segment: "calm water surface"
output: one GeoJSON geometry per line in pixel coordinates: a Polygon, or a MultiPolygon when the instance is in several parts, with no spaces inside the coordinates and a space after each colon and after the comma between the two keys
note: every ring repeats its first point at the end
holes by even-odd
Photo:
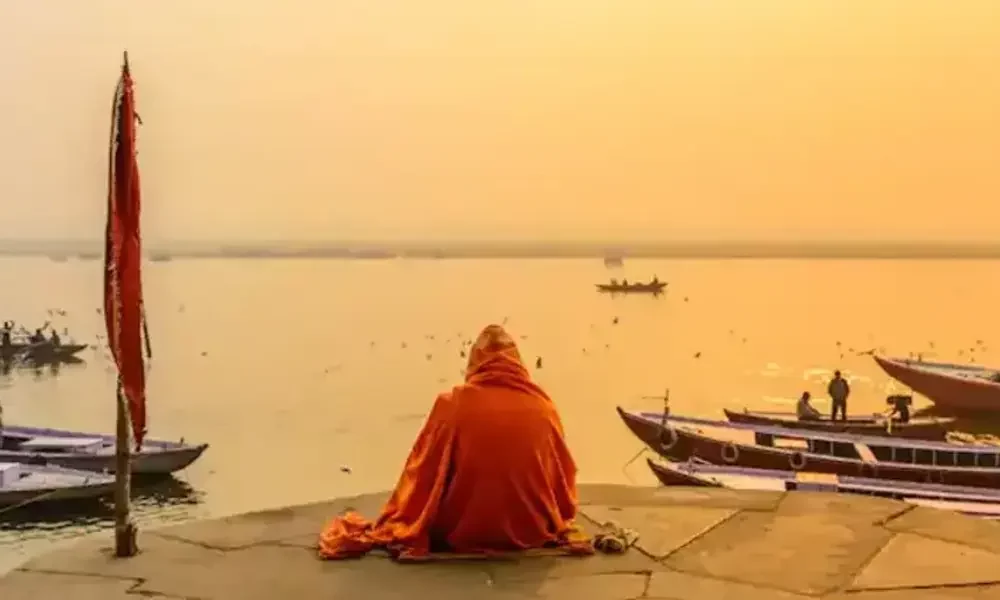
{"type": "MultiPolygon", "coordinates": [[[[884,395],[894,389],[864,350],[881,348],[891,353],[923,352],[926,357],[1000,365],[1000,343],[992,317],[1000,301],[1000,264],[987,261],[628,261],[624,269],[609,272],[599,260],[452,260],[432,261],[194,260],[147,264],[145,278],[154,358],[150,373],[149,418],[151,437],[205,441],[212,445],[200,461],[140,500],[141,523],[151,524],[222,515],[390,488],[436,392],[457,382],[464,364],[459,347],[488,322],[504,322],[520,341],[525,360],[545,359],[535,376],[558,403],[583,482],[653,483],[643,464],[621,467],[640,447],[614,415],[614,405],[657,408],[657,401],[641,399],[670,388],[674,411],[717,417],[722,407],[782,408],[806,388],[822,398],[830,371],[838,367],[852,377],[851,411],[882,410],[884,395]],[[611,297],[595,293],[593,284],[612,276],[640,280],[655,274],[671,283],[664,297],[611,297]]],[[[58,373],[21,371],[0,380],[0,397],[6,422],[102,431],[114,429],[114,373],[102,348],[85,351],[86,365],[63,367],[58,373]]],[[[0,316],[29,326],[49,319],[48,308],[66,311],[50,318],[78,341],[101,345],[99,262],[52,262],[46,259],[0,259],[7,280],[0,316]]],[[[64,517],[0,515],[0,567],[64,540],[108,525],[106,513],[67,522],[64,517]]]]}

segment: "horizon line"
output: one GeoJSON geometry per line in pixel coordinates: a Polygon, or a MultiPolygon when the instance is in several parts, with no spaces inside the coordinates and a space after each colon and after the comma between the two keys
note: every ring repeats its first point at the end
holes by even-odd
{"type": "MultiPolygon", "coordinates": [[[[888,247],[1000,247],[1000,240],[954,240],[927,238],[881,239],[830,239],[700,238],[655,240],[651,239],[618,240],[598,239],[559,240],[547,239],[436,239],[432,238],[390,239],[370,237],[368,238],[292,239],[162,239],[154,238],[145,240],[144,246],[160,247],[174,245],[209,245],[221,247],[258,248],[286,247],[341,248],[382,246],[393,248],[413,246],[428,247],[544,247],[584,247],[613,249],[694,247],[698,246],[859,247],[883,246],[888,247]]],[[[104,243],[104,238],[0,238],[0,246],[89,246],[104,243]]]]}

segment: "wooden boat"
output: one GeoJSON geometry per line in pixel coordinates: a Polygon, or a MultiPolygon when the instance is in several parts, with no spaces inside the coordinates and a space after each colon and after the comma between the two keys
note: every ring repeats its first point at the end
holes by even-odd
{"type": "Polygon", "coordinates": [[[664,485],[705,486],[744,490],[783,491],[803,490],[858,494],[898,499],[909,503],[973,515],[994,518],[1000,517],[1000,490],[971,487],[885,480],[837,475],[828,473],[779,471],[691,462],[681,463],[666,463],[648,459],[648,464],[659,481],[664,485]]]}
{"type": "Polygon", "coordinates": [[[618,407],[619,415],[631,431],[651,449],[667,458],[675,460],[699,459],[712,463],[776,470],[813,471],[863,477],[981,487],[1000,487],[1000,446],[973,445],[853,434],[733,423],[686,417],[665,417],[660,413],[627,412],[618,407]],[[714,435],[704,432],[706,426],[719,431],[714,435]],[[747,439],[737,438],[741,432],[747,439]]]}
{"type": "Polygon", "coordinates": [[[668,283],[656,281],[647,283],[636,283],[624,284],[616,282],[605,284],[595,284],[599,292],[616,293],[639,293],[660,294],[665,288],[668,283]]]}
{"type": "Polygon", "coordinates": [[[889,431],[884,415],[873,415],[868,417],[852,416],[845,420],[831,421],[827,415],[815,420],[799,420],[795,413],[787,412],[732,411],[724,408],[724,413],[729,421],[734,423],[768,425],[798,429],[805,429],[873,435],[889,435],[902,438],[936,440],[945,440],[950,425],[954,422],[954,418],[914,418],[905,423],[894,422],[889,431]]]}
{"type": "Polygon", "coordinates": [[[962,365],[897,358],[874,356],[874,360],[888,375],[942,407],[960,411],[983,412],[1000,412],[1000,371],[972,365],[962,365]]]}
{"type": "MultiPolygon", "coordinates": [[[[5,425],[0,432],[0,462],[12,462],[55,465],[66,468],[100,472],[104,471],[113,472],[115,468],[115,439],[113,435],[94,434],[52,429],[5,425]]],[[[181,442],[144,440],[141,449],[132,453],[132,473],[139,475],[164,475],[183,469],[198,459],[207,448],[208,444],[192,445],[181,442]]]]}
{"type": "Polygon", "coordinates": [[[56,362],[74,359],[80,352],[87,348],[88,344],[66,344],[54,345],[49,341],[35,343],[14,343],[7,347],[0,347],[0,360],[10,360],[18,358],[36,362],[56,362]]]}
{"type": "Polygon", "coordinates": [[[27,503],[75,500],[110,495],[114,490],[114,477],[106,474],[83,471],[50,466],[43,466],[4,462],[0,462],[0,505],[9,506],[27,503]]]}

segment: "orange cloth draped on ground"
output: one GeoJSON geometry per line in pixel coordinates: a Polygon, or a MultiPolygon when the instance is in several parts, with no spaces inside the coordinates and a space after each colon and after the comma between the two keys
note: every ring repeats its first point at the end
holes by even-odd
{"type": "Polygon", "coordinates": [[[325,527],[319,539],[319,556],[332,560],[361,555],[379,546],[401,559],[418,559],[438,550],[459,553],[490,553],[544,547],[564,547],[571,553],[589,554],[594,551],[587,537],[572,525],[577,512],[576,466],[565,443],[561,421],[550,398],[531,380],[512,338],[500,326],[492,325],[484,329],[470,352],[465,383],[438,397],[412,449],[393,494],[373,524],[354,512],[336,518],[325,527]]]}

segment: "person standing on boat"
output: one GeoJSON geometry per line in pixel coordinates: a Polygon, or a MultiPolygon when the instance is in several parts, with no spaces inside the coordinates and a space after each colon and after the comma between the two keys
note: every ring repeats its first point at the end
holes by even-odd
{"type": "Polygon", "coordinates": [[[810,404],[811,395],[808,391],[804,391],[797,403],[796,409],[798,420],[819,420],[821,417],[821,412],[810,404]]]}
{"type": "Polygon", "coordinates": [[[61,339],[54,327],[51,331],[51,335],[49,339],[50,343],[53,347],[59,347],[61,344],[61,339]]]}
{"type": "Polygon", "coordinates": [[[834,377],[828,385],[828,392],[831,398],[832,403],[831,414],[831,420],[836,420],[838,411],[839,411],[843,420],[846,420],[847,399],[850,393],[850,388],[848,383],[842,376],[840,370],[834,371],[834,377]]]}

